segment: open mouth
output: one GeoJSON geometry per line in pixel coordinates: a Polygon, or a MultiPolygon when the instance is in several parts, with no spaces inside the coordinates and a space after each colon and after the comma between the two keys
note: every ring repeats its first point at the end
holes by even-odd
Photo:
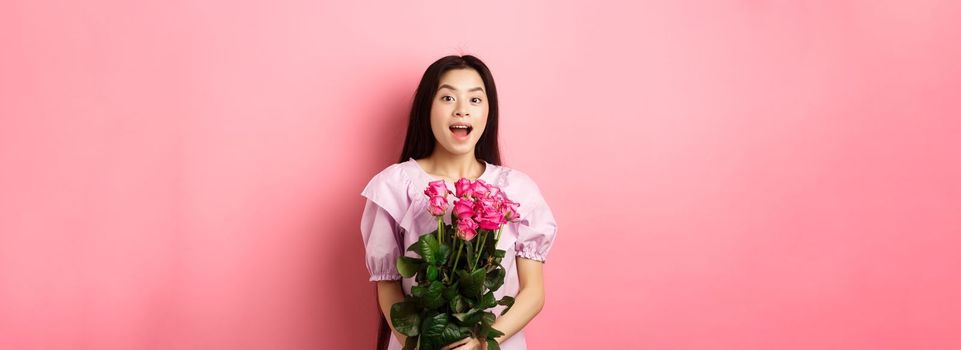
{"type": "Polygon", "coordinates": [[[467,137],[473,129],[473,127],[469,125],[463,124],[456,124],[449,127],[449,128],[456,138],[461,139],[466,139],[467,137]]]}

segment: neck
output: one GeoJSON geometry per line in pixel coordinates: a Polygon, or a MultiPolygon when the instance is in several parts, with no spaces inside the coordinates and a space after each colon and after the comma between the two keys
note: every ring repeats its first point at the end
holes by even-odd
{"type": "Polygon", "coordinates": [[[432,175],[444,178],[450,181],[455,181],[461,178],[466,178],[474,180],[482,174],[485,166],[474,156],[473,152],[462,154],[452,154],[441,148],[443,147],[436,147],[434,151],[430,156],[426,158],[425,170],[432,175]]]}

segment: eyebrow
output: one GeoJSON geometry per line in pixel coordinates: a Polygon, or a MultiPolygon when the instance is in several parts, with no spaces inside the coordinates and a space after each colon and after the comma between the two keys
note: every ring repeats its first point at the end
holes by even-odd
{"type": "MultiPolygon", "coordinates": [[[[454,91],[458,91],[457,89],[447,84],[443,84],[437,89],[439,90],[445,88],[447,88],[454,91]]],[[[473,88],[468,90],[468,92],[477,91],[484,91],[482,87],[475,87],[473,88]]]]}

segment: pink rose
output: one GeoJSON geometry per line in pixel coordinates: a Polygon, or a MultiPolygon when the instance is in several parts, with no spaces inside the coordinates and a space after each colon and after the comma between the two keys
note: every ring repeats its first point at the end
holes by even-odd
{"type": "Polygon", "coordinates": [[[443,215],[446,211],[447,206],[447,202],[446,198],[439,196],[432,196],[429,200],[429,212],[434,216],[439,216],[443,215]]]}
{"type": "Polygon", "coordinates": [[[505,197],[503,193],[500,188],[492,185],[488,185],[489,192],[487,196],[495,199],[496,200],[503,200],[505,197]]]}
{"type": "Polygon", "coordinates": [[[457,229],[456,234],[461,238],[468,241],[472,240],[477,234],[478,224],[474,220],[469,217],[460,217],[457,222],[457,229]]]}
{"type": "Polygon", "coordinates": [[[474,214],[474,202],[466,198],[462,198],[455,201],[453,210],[458,218],[471,218],[474,214]]]}
{"type": "Polygon", "coordinates": [[[446,198],[447,194],[448,194],[448,190],[444,181],[442,180],[438,180],[429,182],[427,189],[423,192],[429,197],[436,197],[438,196],[446,198]]]}
{"type": "Polygon", "coordinates": [[[461,198],[473,196],[473,185],[470,180],[464,178],[460,178],[455,184],[456,196],[461,198]]]}
{"type": "Polygon", "coordinates": [[[520,204],[509,200],[505,198],[502,204],[502,209],[504,213],[506,220],[510,222],[515,222],[519,220],[519,215],[517,212],[517,208],[520,204]]]}
{"type": "Polygon", "coordinates": [[[497,203],[496,199],[489,197],[478,197],[474,202],[474,212],[479,213],[483,211],[487,208],[494,208],[498,207],[498,203],[497,203]]]}
{"type": "Polygon", "coordinates": [[[495,230],[502,224],[506,222],[503,211],[499,208],[494,206],[481,206],[479,211],[476,210],[476,204],[475,206],[476,219],[481,229],[491,230],[495,230]]]}
{"type": "Polygon", "coordinates": [[[490,187],[483,180],[479,179],[475,181],[472,187],[474,198],[486,197],[490,192],[490,187]]]}

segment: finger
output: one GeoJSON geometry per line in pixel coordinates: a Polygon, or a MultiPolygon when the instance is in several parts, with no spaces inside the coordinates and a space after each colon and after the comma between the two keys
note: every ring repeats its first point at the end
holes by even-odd
{"type": "Polygon", "coordinates": [[[465,342],[465,343],[454,349],[458,350],[475,350],[479,349],[478,344],[474,339],[468,338],[465,342]]]}
{"type": "Polygon", "coordinates": [[[442,350],[449,350],[456,349],[468,342],[471,338],[465,338],[452,343],[442,348],[442,350]]]}

